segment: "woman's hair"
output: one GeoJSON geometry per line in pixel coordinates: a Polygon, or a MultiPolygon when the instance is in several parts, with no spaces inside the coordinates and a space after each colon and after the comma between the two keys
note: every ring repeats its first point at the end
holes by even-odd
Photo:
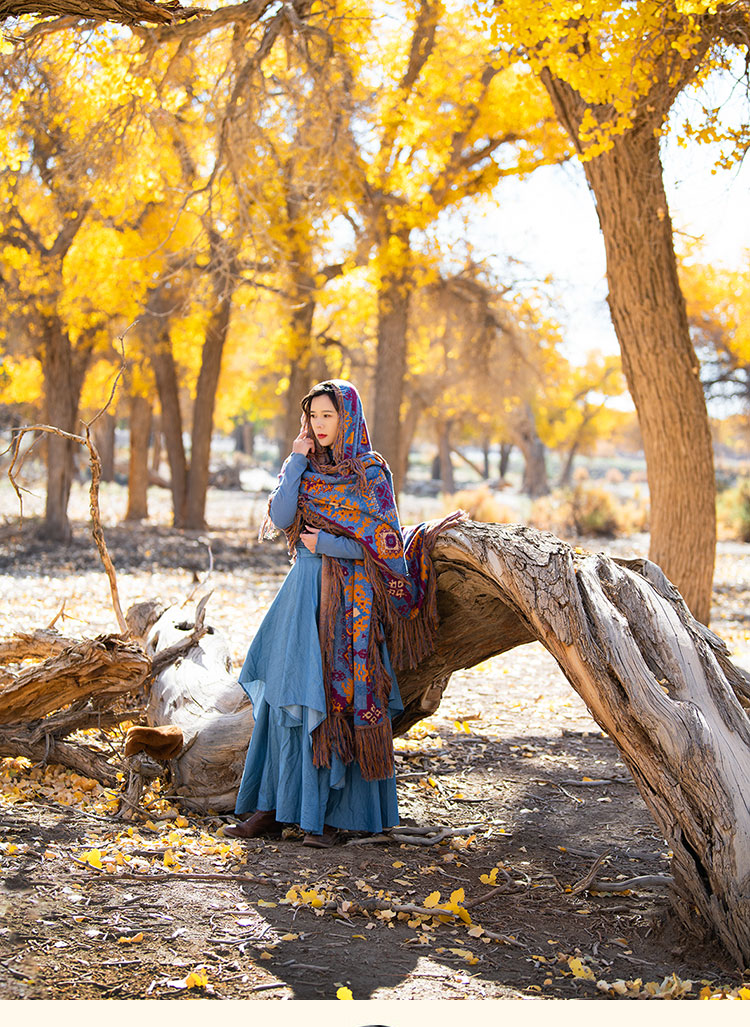
{"type": "Polygon", "coordinates": [[[306,419],[309,421],[312,400],[318,396],[325,395],[330,399],[337,413],[341,413],[338,396],[333,383],[329,381],[325,381],[315,385],[301,401],[301,406],[306,419]]]}

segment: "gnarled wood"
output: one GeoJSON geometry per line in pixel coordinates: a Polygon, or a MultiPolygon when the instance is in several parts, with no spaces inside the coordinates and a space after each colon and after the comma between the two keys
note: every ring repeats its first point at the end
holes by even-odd
{"type": "MultiPolygon", "coordinates": [[[[233,809],[253,724],[252,706],[231,668],[231,660],[225,640],[209,626],[176,662],[172,662],[159,673],[151,685],[146,713],[147,724],[154,726],[169,724],[181,727],[184,739],[183,751],[169,762],[171,774],[170,793],[179,797],[189,809],[224,811],[233,809]]],[[[186,619],[184,612],[173,609],[165,612],[154,625],[148,637],[147,649],[157,665],[161,653],[180,644],[193,635],[196,624],[186,619]]],[[[201,617],[204,603],[198,607],[201,617]]]]}
{"type": "Polygon", "coordinates": [[[674,907],[693,931],[696,911],[742,966],[750,962],[750,809],[746,788],[750,777],[750,723],[743,706],[748,700],[748,674],[733,665],[723,642],[693,617],[679,594],[657,566],[645,560],[619,563],[597,554],[580,554],[552,535],[522,526],[463,524],[440,536],[433,555],[439,575],[441,630],[436,652],[413,673],[398,678],[406,708],[400,727],[414,721],[438,703],[438,693],[453,671],[535,638],[549,650],[598,723],[615,742],[673,854],[674,907]]]}
{"type": "Polygon", "coordinates": [[[14,674],[4,670],[0,684],[5,685],[0,690],[0,725],[32,720],[91,695],[105,693],[111,696],[136,690],[145,681],[151,669],[151,662],[139,646],[124,641],[118,636],[102,635],[93,639],[69,640],[66,646],[44,661],[14,674]]]}
{"type": "Polygon", "coordinates": [[[38,629],[32,632],[19,632],[9,638],[0,639],[0,665],[19,663],[29,659],[44,659],[62,651],[72,641],[66,638],[54,629],[46,629],[38,629]]]}

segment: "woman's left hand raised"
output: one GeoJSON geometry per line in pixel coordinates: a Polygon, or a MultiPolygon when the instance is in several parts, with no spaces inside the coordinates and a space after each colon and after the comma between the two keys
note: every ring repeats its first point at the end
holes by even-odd
{"type": "Polygon", "coordinates": [[[317,541],[320,529],[307,528],[300,534],[300,539],[305,546],[311,553],[315,553],[316,549],[317,541]]]}

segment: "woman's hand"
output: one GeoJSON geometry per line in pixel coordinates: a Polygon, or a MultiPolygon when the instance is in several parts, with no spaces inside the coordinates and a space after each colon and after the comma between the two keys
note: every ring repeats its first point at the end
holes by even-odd
{"type": "Polygon", "coordinates": [[[303,426],[299,434],[295,439],[292,445],[292,452],[308,456],[314,445],[313,439],[308,436],[305,427],[303,426]]]}
{"type": "Polygon", "coordinates": [[[317,529],[306,527],[304,531],[300,534],[300,539],[307,549],[314,554],[316,550],[317,541],[320,529],[317,529]]]}

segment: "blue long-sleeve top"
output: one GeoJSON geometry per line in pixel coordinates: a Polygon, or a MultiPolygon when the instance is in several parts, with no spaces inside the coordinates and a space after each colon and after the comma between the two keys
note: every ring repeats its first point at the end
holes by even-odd
{"type": "MultiPolygon", "coordinates": [[[[277,528],[286,529],[293,523],[296,514],[299,486],[301,477],[308,465],[307,457],[299,453],[292,453],[279,483],[271,493],[269,511],[271,519],[277,528]]],[[[317,540],[315,554],[345,559],[363,560],[363,547],[353,539],[342,536],[337,536],[320,529],[317,540]]]]}

